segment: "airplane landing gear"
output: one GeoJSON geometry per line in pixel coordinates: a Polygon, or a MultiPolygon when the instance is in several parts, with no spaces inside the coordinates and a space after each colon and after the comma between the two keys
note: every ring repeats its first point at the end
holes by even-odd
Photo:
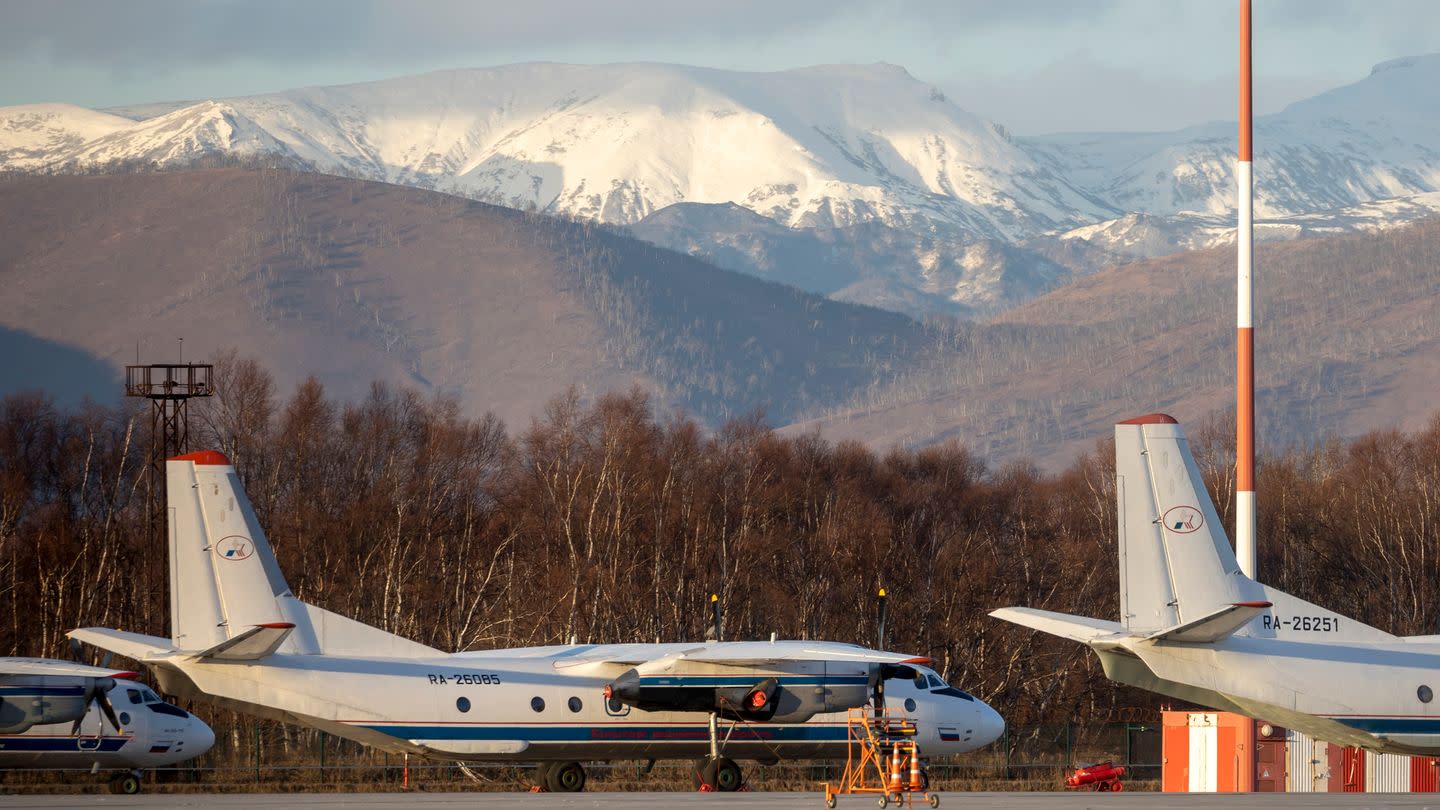
{"type": "Polygon", "coordinates": [[[128,773],[114,778],[110,781],[109,786],[112,793],[127,795],[134,795],[140,793],[142,788],[142,784],[140,778],[141,774],[137,771],[128,773]]]}
{"type": "Polygon", "coordinates": [[[697,771],[700,788],[723,792],[733,792],[739,790],[743,784],[743,775],[739,765],[731,759],[722,757],[702,761],[697,771]]]}
{"type": "Polygon", "coordinates": [[[549,792],[564,793],[579,792],[583,790],[586,782],[586,772],[579,762],[564,762],[552,763],[543,771],[544,786],[549,792]]]}
{"type": "Polygon", "coordinates": [[[738,764],[732,760],[720,755],[717,716],[713,713],[709,717],[710,757],[696,762],[695,773],[697,789],[704,791],[735,792],[744,785],[743,775],[738,764]]]}

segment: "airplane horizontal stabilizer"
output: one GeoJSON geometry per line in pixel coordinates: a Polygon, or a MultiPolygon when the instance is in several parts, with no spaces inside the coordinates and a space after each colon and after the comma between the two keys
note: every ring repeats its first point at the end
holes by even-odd
{"type": "Polygon", "coordinates": [[[1257,601],[1236,603],[1222,608],[1200,618],[1165,629],[1146,636],[1145,640],[1158,642],[1213,643],[1233,634],[1272,606],[1270,602],[1257,601]]]}
{"type": "Polygon", "coordinates": [[[67,633],[68,637],[101,649],[139,661],[168,656],[176,651],[173,646],[170,639],[123,631],[101,628],[78,628],[67,633]]]}
{"type": "Polygon", "coordinates": [[[292,623],[278,622],[258,625],[235,636],[194,655],[196,660],[245,661],[257,660],[271,655],[296,628],[292,623]]]}
{"type": "Polygon", "coordinates": [[[139,676],[139,672],[103,667],[99,667],[65,661],[45,659],[13,658],[0,658],[0,676],[59,676],[132,679],[139,676]]]}
{"type": "Polygon", "coordinates": [[[994,609],[989,615],[993,617],[1049,634],[1094,646],[1109,641],[1117,641],[1129,635],[1123,625],[1115,622],[1023,607],[994,609]]]}

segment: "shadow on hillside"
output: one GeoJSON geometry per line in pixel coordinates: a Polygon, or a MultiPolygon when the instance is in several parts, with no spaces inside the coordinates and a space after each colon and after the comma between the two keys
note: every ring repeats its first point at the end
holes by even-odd
{"type": "Polygon", "coordinates": [[[87,398],[104,403],[113,403],[119,400],[124,391],[121,375],[113,365],[82,350],[44,339],[23,331],[0,326],[0,379],[0,397],[23,391],[42,390],[62,406],[74,406],[87,398]]]}

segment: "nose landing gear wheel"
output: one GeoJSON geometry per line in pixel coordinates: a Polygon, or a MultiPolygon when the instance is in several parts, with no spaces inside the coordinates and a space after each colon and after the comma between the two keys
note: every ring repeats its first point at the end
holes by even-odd
{"type": "Polygon", "coordinates": [[[586,774],[584,768],[577,762],[554,763],[545,774],[545,786],[550,792],[563,793],[579,792],[583,790],[586,780],[586,774]]]}

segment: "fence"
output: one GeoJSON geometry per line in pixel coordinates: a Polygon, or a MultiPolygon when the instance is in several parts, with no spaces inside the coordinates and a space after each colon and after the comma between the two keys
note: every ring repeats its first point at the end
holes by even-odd
{"type": "MultiPolygon", "coordinates": [[[[213,748],[203,756],[182,765],[150,771],[150,790],[235,792],[264,791],[397,791],[407,789],[434,791],[526,789],[531,782],[531,766],[461,765],[388,754],[326,733],[265,722],[248,721],[221,731],[213,748]]],[[[1002,739],[986,749],[959,756],[932,759],[926,768],[938,790],[1060,790],[1064,776],[1076,767],[1108,760],[1125,767],[1130,788],[1158,788],[1161,756],[1160,724],[1151,724],[1130,724],[1039,726],[1008,730],[1002,739]]],[[[643,762],[587,762],[590,790],[687,790],[692,788],[693,768],[688,760],[668,760],[649,766],[643,762]]],[[[811,790],[820,782],[837,779],[844,763],[796,761],[770,765],[744,763],[747,780],[758,790],[811,790]]],[[[7,771],[6,784],[9,788],[70,790],[106,778],[61,771],[22,770],[7,771]]]]}

